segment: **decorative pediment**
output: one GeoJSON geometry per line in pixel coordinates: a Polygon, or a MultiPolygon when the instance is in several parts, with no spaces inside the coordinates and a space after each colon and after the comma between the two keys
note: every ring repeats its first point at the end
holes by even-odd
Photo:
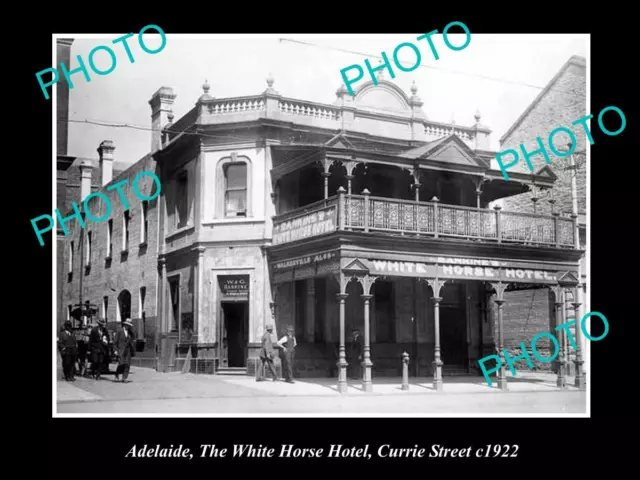
{"type": "Polygon", "coordinates": [[[567,271],[558,277],[558,284],[562,286],[575,286],[579,284],[579,280],[575,272],[567,271]]]}
{"type": "Polygon", "coordinates": [[[325,144],[326,147],[337,148],[352,149],[356,148],[349,140],[344,133],[339,133],[333,137],[327,142],[325,144]]]}
{"type": "Polygon", "coordinates": [[[422,154],[419,158],[432,161],[458,165],[474,166],[487,167],[481,160],[477,159],[473,151],[455,134],[451,134],[438,144],[433,145],[433,147],[422,154]]]}
{"type": "Polygon", "coordinates": [[[362,273],[364,274],[369,272],[369,270],[366,265],[363,264],[360,260],[356,259],[343,268],[343,272],[353,274],[362,273]]]}
{"type": "Polygon", "coordinates": [[[378,84],[376,85],[371,81],[369,81],[356,90],[354,97],[354,103],[357,108],[362,109],[369,109],[406,114],[410,113],[411,109],[407,95],[398,86],[391,82],[383,79],[378,79],[378,84]]]}
{"type": "Polygon", "coordinates": [[[536,172],[535,174],[543,178],[547,178],[551,180],[556,180],[557,178],[553,171],[550,167],[549,165],[545,165],[536,172]]]}

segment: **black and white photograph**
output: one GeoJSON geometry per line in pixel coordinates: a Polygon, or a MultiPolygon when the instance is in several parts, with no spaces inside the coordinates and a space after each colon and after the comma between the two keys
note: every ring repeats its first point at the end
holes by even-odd
{"type": "Polygon", "coordinates": [[[592,110],[589,99],[590,34],[467,34],[457,23],[446,35],[404,34],[175,34],[151,29],[116,42],[123,34],[54,34],[54,65],[67,67],[37,77],[53,108],[55,162],[53,206],[42,204],[43,217],[34,224],[32,242],[53,245],[53,272],[52,373],[54,417],[272,416],[327,417],[589,417],[590,349],[608,318],[590,309],[590,131],[617,130],[621,122],[615,111],[592,110]]]}

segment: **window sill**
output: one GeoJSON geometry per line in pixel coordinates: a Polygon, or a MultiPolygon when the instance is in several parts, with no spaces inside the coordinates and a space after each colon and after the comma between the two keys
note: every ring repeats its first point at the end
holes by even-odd
{"type": "Polygon", "coordinates": [[[211,220],[202,223],[203,226],[223,225],[230,224],[239,224],[262,223],[266,222],[264,218],[244,217],[232,217],[228,218],[223,218],[211,220]]]}
{"type": "Polygon", "coordinates": [[[175,237],[179,236],[184,233],[195,229],[195,225],[187,225],[176,230],[168,235],[165,236],[165,241],[169,241],[175,237]]]}

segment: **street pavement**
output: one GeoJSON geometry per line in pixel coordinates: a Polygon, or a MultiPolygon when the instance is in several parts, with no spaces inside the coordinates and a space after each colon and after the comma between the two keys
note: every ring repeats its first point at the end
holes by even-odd
{"type": "Polygon", "coordinates": [[[350,381],[348,393],[342,395],[337,392],[336,379],[301,379],[292,384],[281,382],[256,382],[252,377],[184,374],[178,372],[159,373],[151,369],[131,367],[130,383],[116,383],[110,375],[98,381],[88,378],[77,378],[76,382],[57,381],[57,414],[266,414],[270,413],[329,414],[461,414],[503,413],[507,414],[548,413],[582,414],[586,413],[586,393],[573,387],[563,390],[556,388],[554,375],[525,372],[509,379],[509,391],[503,392],[488,386],[482,377],[444,377],[444,391],[438,393],[433,389],[430,378],[412,378],[408,392],[401,390],[401,378],[374,378],[373,392],[363,392],[360,382],[350,381]]]}

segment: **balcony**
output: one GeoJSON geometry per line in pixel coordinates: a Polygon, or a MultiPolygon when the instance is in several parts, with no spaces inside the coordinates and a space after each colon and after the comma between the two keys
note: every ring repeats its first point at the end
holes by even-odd
{"type": "Polygon", "coordinates": [[[549,216],[501,211],[500,207],[485,209],[442,204],[436,201],[421,202],[375,197],[367,194],[359,195],[349,195],[339,190],[339,195],[275,216],[273,220],[273,245],[280,245],[337,231],[356,231],[417,237],[450,238],[486,242],[575,249],[574,233],[576,219],[562,217],[558,214],[549,216]]]}

